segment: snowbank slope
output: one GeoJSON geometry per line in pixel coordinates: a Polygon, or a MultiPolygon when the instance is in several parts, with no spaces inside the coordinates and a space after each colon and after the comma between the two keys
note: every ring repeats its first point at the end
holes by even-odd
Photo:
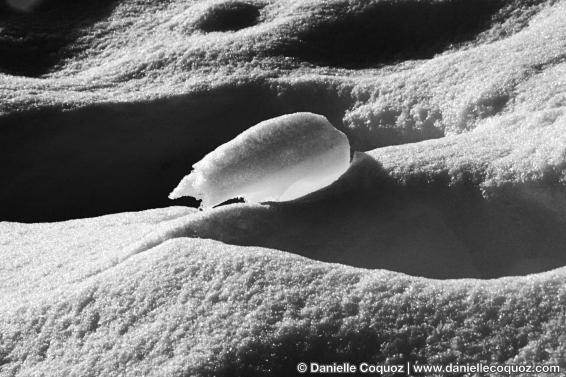
{"type": "Polygon", "coordinates": [[[21,253],[39,248],[39,253],[10,267],[3,267],[2,301],[0,305],[0,375],[163,376],[220,376],[293,375],[298,361],[403,363],[496,362],[563,364],[566,357],[563,308],[566,303],[565,270],[560,269],[542,274],[494,280],[429,280],[381,270],[367,270],[315,261],[284,252],[255,247],[238,247],[215,241],[182,237],[167,240],[152,248],[124,257],[117,246],[146,235],[148,228],[169,227],[184,210],[173,208],[37,226],[2,223],[2,256],[18,255],[11,246],[17,245],[21,253]],[[87,256],[78,264],[74,254],[87,256]],[[71,228],[75,238],[64,238],[71,228]],[[52,232],[62,235],[54,242],[52,232]],[[53,262],[42,264],[32,258],[53,262]],[[107,230],[103,241],[98,237],[107,230]]]}

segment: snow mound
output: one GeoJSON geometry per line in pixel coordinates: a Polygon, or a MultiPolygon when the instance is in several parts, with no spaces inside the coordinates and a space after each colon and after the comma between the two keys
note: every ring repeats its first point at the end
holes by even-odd
{"type": "Polygon", "coordinates": [[[443,281],[412,277],[383,270],[369,270],[319,262],[277,250],[229,245],[222,242],[184,237],[166,241],[141,253],[130,255],[120,254],[120,245],[127,245],[142,237],[150,230],[178,222],[177,216],[198,217],[209,213],[186,213],[180,207],[47,224],[0,223],[0,254],[6,263],[0,264],[0,376],[88,376],[92,377],[167,376],[229,377],[292,376],[299,361],[403,364],[407,362],[426,364],[475,363],[551,364],[566,367],[566,343],[564,307],[566,303],[566,272],[564,268],[537,275],[490,280],[466,279],[443,281]]]}
{"type": "MultiPolygon", "coordinates": [[[[51,221],[168,205],[167,194],[194,163],[218,146],[264,119],[304,111],[321,114],[347,135],[353,150],[368,152],[334,183],[300,199],[283,203],[239,204],[200,212],[179,207],[44,224],[0,223],[0,376],[291,376],[298,361],[443,364],[450,363],[534,363],[566,365],[566,132],[566,0],[143,0],[45,0],[30,12],[14,10],[12,0],[0,3],[0,101],[0,220],[51,221]]],[[[266,149],[264,158],[251,159],[251,167],[273,161],[266,149]]]]}
{"type": "Polygon", "coordinates": [[[184,178],[168,197],[174,199],[184,196],[191,196],[202,200],[201,206],[207,208],[237,197],[243,197],[252,202],[292,200],[324,187],[333,182],[348,169],[350,158],[349,142],[345,135],[333,127],[325,117],[311,113],[296,113],[278,117],[261,122],[242,133],[234,139],[222,145],[193,165],[194,170],[184,178]]]}
{"type": "MultiPolygon", "coordinates": [[[[511,134],[505,123],[516,117],[532,118],[535,113],[559,111],[565,105],[566,1],[542,0],[523,1],[409,0],[404,1],[360,0],[345,1],[243,0],[164,1],[108,0],[87,3],[60,0],[43,2],[34,12],[18,12],[0,6],[0,131],[1,169],[7,185],[0,186],[0,219],[19,221],[54,221],[170,205],[166,195],[190,166],[218,146],[259,121],[284,114],[307,111],[323,115],[347,135],[353,149],[387,157],[379,160],[400,182],[423,181],[459,182],[470,175],[476,188],[502,187],[500,178],[515,185],[531,178],[532,183],[545,185],[537,171],[561,171],[564,160],[558,148],[522,149],[521,139],[542,146],[547,138],[546,127],[527,135],[511,134]],[[502,173],[490,178],[502,166],[502,173]]],[[[175,205],[196,205],[194,201],[184,198],[175,205]]],[[[525,129],[519,123],[513,132],[525,129]]]]}

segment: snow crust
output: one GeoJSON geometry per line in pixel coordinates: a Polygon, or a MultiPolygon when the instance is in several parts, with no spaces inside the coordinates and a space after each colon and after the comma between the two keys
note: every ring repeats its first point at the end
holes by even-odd
{"type": "Polygon", "coordinates": [[[33,13],[14,13],[2,7],[0,38],[0,170],[0,213],[59,218],[79,213],[80,205],[129,202],[129,208],[141,208],[151,193],[163,198],[187,168],[204,154],[257,122],[287,113],[310,111],[323,115],[349,138],[353,149],[367,151],[363,164],[356,163],[337,183],[290,203],[230,206],[203,212],[178,207],[65,222],[34,224],[0,222],[0,376],[181,376],[291,375],[300,360],[448,363],[498,362],[559,364],[566,369],[565,278],[566,174],[566,1],[356,1],[280,0],[258,1],[96,1],[60,12],[69,1],[47,1],[33,13]],[[422,277],[448,277],[460,277],[509,277],[485,280],[467,279],[435,280],[422,277]],[[366,27],[376,17],[392,28],[366,27]]]}
{"type": "MultiPolygon", "coordinates": [[[[81,196],[60,187],[65,178],[79,176],[99,208],[109,201],[109,188],[99,183],[112,172],[128,169],[127,179],[114,174],[121,202],[131,201],[126,208],[139,209],[144,197],[156,192],[151,206],[167,205],[166,194],[182,172],[181,164],[194,164],[200,157],[186,151],[201,149],[208,152],[219,144],[203,145],[217,133],[226,133],[226,141],[254,123],[285,113],[309,111],[324,115],[349,138],[354,150],[371,151],[400,182],[441,180],[456,184],[471,182],[485,193],[510,185],[540,185],[547,178],[561,186],[560,128],[563,123],[564,95],[565,5],[563,1],[504,1],[495,10],[475,2],[427,1],[299,2],[283,0],[264,2],[170,2],[126,0],[105,5],[104,12],[77,13],[78,25],[62,34],[47,25],[57,25],[55,9],[7,19],[1,46],[13,47],[14,53],[41,50],[42,46],[61,46],[57,51],[46,51],[44,56],[55,57],[29,69],[28,75],[21,74],[19,59],[6,55],[0,75],[0,127],[7,132],[0,145],[6,156],[0,163],[11,185],[0,188],[0,196],[11,214],[23,207],[28,212],[55,203],[41,213],[57,212],[69,200],[54,200],[57,193],[72,200],[67,212],[79,217],[98,212],[73,209],[85,204],[81,196]],[[428,50],[415,52],[409,38],[397,40],[394,32],[374,30],[344,55],[340,49],[349,44],[332,45],[345,21],[351,28],[345,34],[351,39],[364,34],[363,21],[379,14],[396,21],[404,13],[414,25],[415,38],[424,30],[438,30],[423,44],[428,50]],[[358,51],[367,52],[372,40],[386,39],[399,48],[385,56],[358,56],[358,67],[335,60],[358,51]],[[555,137],[541,131],[527,132],[521,119],[533,119],[537,116],[552,121],[555,137]],[[455,14],[477,15],[480,25],[452,26],[453,30],[435,29],[433,25],[452,25],[455,14]],[[23,37],[25,21],[47,30],[23,37]],[[86,140],[79,149],[65,138],[74,131],[86,140]],[[305,50],[317,51],[317,43],[326,60],[312,62],[305,50]],[[420,11],[430,12],[432,25],[418,23],[420,11]],[[185,128],[191,139],[171,129],[172,123],[185,128]],[[118,129],[134,136],[117,139],[112,131],[118,129]],[[98,163],[100,156],[113,155],[104,166],[98,163]],[[107,144],[120,139],[127,149],[107,144]],[[463,4],[459,12],[450,11],[452,4],[463,4]],[[11,134],[28,142],[11,143],[11,134]],[[226,113],[235,129],[220,119],[226,113]],[[143,188],[137,198],[130,186],[143,188]],[[160,165],[169,163],[175,166],[169,172],[160,165]],[[498,152],[477,153],[488,149],[491,144],[498,152]],[[89,139],[101,140],[89,149],[89,139]],[[168,176],[150,179],[165,170],[168,176]],[[177,140],[186,142],[185,153],[177,140]],[[238,20],[238,28],[228,20],[238,20]]],[[[115,212],[125,208],[114,204],[115,212]]],[[[69,218],[59,214],[51,219],[69,218]]]]}
{"type": "Polygon", "coordinates": [[[184,196],[191,196],[202,200],[201,206],[207,208],[237,197],[242,197],[251,202],[292,200],[321,188],[335,181],[348,168],[350,157],[349,142],[344,134],[333,127],[324,116],[308,113],[296,113],[278,117],[264,121],[248,129],[234,139],[220,146],[193,166],[194,170],[182,180],[169,196],[172,200],[184,196]]]}
{"type": "Polygon", "coordinates": [[[174,208],[58,223],[33,225],[0,223],[0,255],[15,263],[2,265],[0,313],[0,376],[64,375],[111,376],[234,376],[293,375],[297,362],[304,360],[402,363],[409,361],[425,363],[472,362],[543,363],[563,365],[566,357],[563,308],[566,303],[566,285],[564,268],[537,275],[490,280],[430,280],[382,270],[368,270],[316,261],[288,253],[264,248],[235,246],[212,240],[183,237],[165,240],[156,246],[123,258],[119,256],[122,248],[147,235],[147,230],[168,229],[185,216],[202,216],[207,212],[192,214],[174,208]]]}

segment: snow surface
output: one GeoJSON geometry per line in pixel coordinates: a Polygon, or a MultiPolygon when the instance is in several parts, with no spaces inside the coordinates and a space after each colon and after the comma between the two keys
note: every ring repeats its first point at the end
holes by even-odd
{"type": "Polygon", "coordinates": [[[66,219],[169,205],[165,196],[184,172],[207,153],[258,122],[287,113],[306,111],[322,114],[348,136],[353,149],[373,152],[399,180],[439,179],[457,183],[474,176],[474,184],[489,188],[505,183],[538,184],[547,179],[561,186],[564,96],[565,6],[564,1],[397,1],[329,2],[280,0],[267,2],[177,1],[106,1],[82,9],[63,2],[47,2],[34,13],[3,13],[5,24],[0,39],[0,50],[5,57],[0,64],[0,126],[7,136],[0,138],[0,146],[5,156],[0,165],[10,183],[0,188],[1,218],[30,221],[66,219]],[[547,137],[542,127],[531,134],[521,121],[539,122],[557,131],[547,137]],[[406,144],[439,137],[442,142],[412,146],[406,144]],[[368,26],[368,21],[378,19],[390,29],[368,26]],[[459,143],[454,153],[444,153],[442,147],[459,143]],[[398,30],[401,18],[415,27],[398,30]],[[71,177],[76,189],[60,184],[71,177]],[[81,194],[88,189],[90,201],[84,201],[81,194]],[[21,137],[21,144],[9,141],[21,137]],[[112,181],[112,191],[104,182],[112,181]]]}
{"type": "Polygon", "coordinates": [[[390,0],[144,1],[132,0],[85,2],[45,0],[32,12],[18,12],[0,4],[0,219],[26,222],[49,221],[168,206],[167,194],[190,166],[255,123],[284,114],[307,111],[323,115],[348,137],[353,150],[364,151],[340,180],[322,190],[289,203],[227,206],[204,212],[176,207],[63,222],[34,224],[0,223],[0,376],[65,375],[88,376],[217,376],[292,375],[298,360],[447,363],[452,362],[538,362],[566,366],[565,280],[566,218],[566,0],[438,1],[390,0]]]}
{"type": "Polygon", "coordinates": [[[242,197],[249,202],[282,201],[295,199],[322,188],[333,182],[347,170],[350,160],[350,149],[348,140],[344,134],[333,127],[324,116],[308,113],[295,113],[266,120],[248,129],[229,142],[220,146],[193,165],[194,170],[182,180],[169,196],[172,200],[184,196],[191,196],[202,200],[201,207],[208,208],[234,198],[242,197]]]}
{"type": "Polygon", "coordinates": [[[564,268],[536,275],[492,280],[430,280],[382,270],[367,270],[316,261],[285,252],[256,247],[240,247],[212,240],[182,237],[165,240],[157,246],[125,256],[120,246],[146,236],[149,230],[167,229],[190,213],[180,207],[50,224],[25,225],[12,223],[0,223],[2,255],[13,264],[2,267],[0,314],[0,375],[97,376],[222,376],[293,375],[296,363],[303,360],[402,363],[410,360],[431,363],[465,362],[564,363],[566,285],[564,268]]]}

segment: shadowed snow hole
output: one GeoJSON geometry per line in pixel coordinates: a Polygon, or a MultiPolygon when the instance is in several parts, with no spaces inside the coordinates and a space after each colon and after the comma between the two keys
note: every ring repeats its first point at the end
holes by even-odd
{"type": "Polygon", "coordinates": [[[196,23],[196,27],[206,32],[221,31],[233,31],[252,26],[256,24],[260,14],[258,5],[236,1],[230,1],[225,3],[215,4],[206,10],[196,23]]]}
{"type": "Polygon", "coordinates": [[[321,261],[346,264],[357,267],[384,269],[432,278],[492,278],[541,272],[566,265],[566,233],[562,231],[566,225],[566,197],[563,192],[555,192],[545,187],[520,187],[503,192],[491,199],[483,198],[478,187],[470,183],[452,187],[441,180],[433,184],[424,181],[403,185],[393,181],[374,158],[358,154],[356,164],[336,183],[322,190],[291,202],[271,204],[263,207],[239,205],[217,209],[204,218],[191,224],[175,235],[214,239],[231,244],[279,249],[321,261]]]}
{"type": "Polygon", "coordinates": [[[31,11],[26,12],[17,10],[11,7],[4,1],[0,2],[0,71],[8,74],[33,77],[37,77],[49,72],[53,68],[65,57],[64,49],[82,35],[82,30],[110,14],[118,0],[77,1],[73,0],[45,0],[31,11]]]}
{"type": "Polygon", "coordinates": [[[335,125],[339,126],[349,100],[341,98],[333,92],[313,86],[278,94],[269,87],[258,85],[236,87],[223,87],[209,92],[142,103],[119,104],[115,103],[102,104],[69,111],[55,109],[34,111],[0,117],[0,166],[3,176],[3,183],[0,187],[0,220],[28,222],[54,221],[175,205],[197,206],[197,201],[185,198],[172,201],[166,196],[196,162],[218,146],[228,141],[249,127],[268,118],[299,111],[312,111],[325,116],[335,125]]]}
{"type": "Polygon", "coordinates": [[[423,59],[430,58],[455,44],[474,40],[478,34],[491,26],[494,15],[507,3],[502,0],[444,0],[440,1],[387,0],[361,6],[357,9],[349,9],[350,3],[344,2],[335,4],[324,9],[324,13],[307,20],[299,28],[295,35],[296,39],[284,42],[273,53],[297,57],[316,64],[348,68],[361,68],[410,59],[423,59]]]}
{"type": "MultiPolygon", "coordinates": [[[[236,205],[217,208],[203,221],[183,230],[184,235],[216,239],[230,244],[268,247],[287,251],[318,260],[368,268],[380,268],[434,278],[492,277],[539,272],[566,265],[566,232],[566,198],[551,185],[510,189],[487,201],[476,186],[470,183],[453,187],[448,185],[449,179],[435,183],[425,181],[404,185],[393,181],[376,161],[367,156],[355,164],[338,183],[296,201],[259,207],[236,205]]],[[[266,119],[290,112],[309,111],[325,115],[338,128],[344,128],[341,121],[352,99],[339,97],[335,92],[311,86],[283,94],[260,84],[237,87],[226,87],[203,93],[143,103],[109,103],[68,111],[54,109],[33,111],[0,117],[0,143],[3,183],[0,187],[0,219],[27,222],[53,221],[174,205],[197,205],[189,200],[170,201],[167,195],[194,163],[219,145],[228,141],[252,125],[266,119]]]]}

